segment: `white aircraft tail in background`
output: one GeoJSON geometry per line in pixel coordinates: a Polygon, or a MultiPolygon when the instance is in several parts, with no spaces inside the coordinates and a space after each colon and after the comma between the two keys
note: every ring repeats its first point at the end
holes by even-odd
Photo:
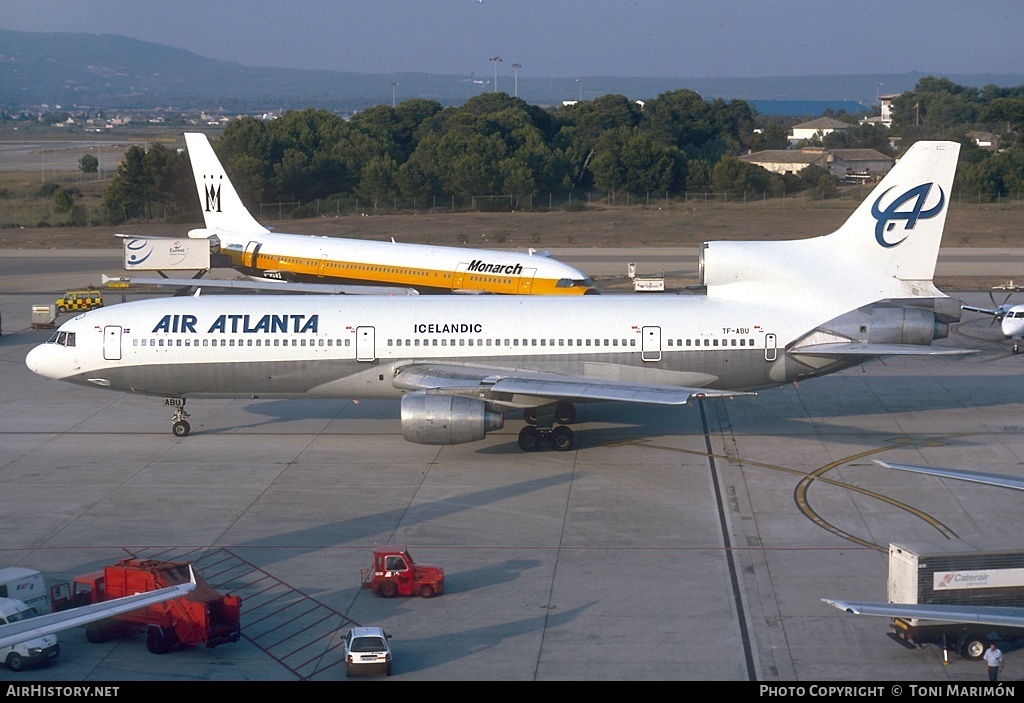
{"type": "Polygon", "coordinates": [[[271,231],[265,228],[255,219],[244,205],[222,166],[206,136],[202,134],[186,133],[185,138],[199,199],[207,229],[228,232],[244,233],[251,238],[257,238],[262,234],[267,234],[271,231]]]}

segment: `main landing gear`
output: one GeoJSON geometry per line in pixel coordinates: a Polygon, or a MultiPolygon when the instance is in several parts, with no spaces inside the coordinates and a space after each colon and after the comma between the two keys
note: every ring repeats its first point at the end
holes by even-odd
{"type": "Polygon", "coordinates": [[[169,405],[175,408],[172,419],[173,420],[172,433],[177,437],[186,437],[190,432],[191,428],[186,419],[190,416],[185,410],[185,404],[186,400],[183,398],[165,398],[165,405],[169,405]]]}
{"type": "Polygon", "coordinates": [[[574,447],[574,432],[567,425],[574,422],[576,414],[573,404],[565,402],[556,404],[524,410],[524,419],[528,424],[519,432],[518,443],[521,449],[528,452],[538,451],[543,443],[549,443],[556,451],[568,451],[574,447]]]}

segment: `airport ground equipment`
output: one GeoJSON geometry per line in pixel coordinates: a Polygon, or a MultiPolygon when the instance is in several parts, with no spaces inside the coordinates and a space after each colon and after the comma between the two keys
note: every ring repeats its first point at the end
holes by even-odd
{"type": "MultiPolygon", "coordinates": [[[[982,547],[959,540],[944,542],[890,543],[889,551],[888,599],[890,603],[958,606],[1024,607],[1024,548],[997,546],[982,547]]],[[[974,623],[954,623],[914,618],[893,617],[890,621],[890,637],[901,644],[912,647],[928,644],[936,644],[955,651],[972,660],[980,659],[990,641],[1024,639],[1024,628],[1008,627],[974,623]]]]}
{"type": "Polygon", "coordinates": [[[402,546],[386,545],[388,546],[375,546],[373,553],[373,567],[361,569],[362,588],[367,589],[385,598],[391,598],[397,595],[419,595],[426,598],[442,594],[445,587],[444,570],[439,565],[431,564],[415,563],[406,547],[402,546]]]}
{"type": "Polygon", "coordinates": [[[40,571],[22,567],[6,567],[0,569],[0,598],[12,598],[23,602],[28,606],[34,609],[37,615],[42,615],[49,612],[49,604],[44,577],[40,571]]]}
{"type": "MultiPolygon", "coordinates": [[[[5,647],[0,647],[0,659],[6,667],[13,671],[20,671],[48,663],[59,655],[60,649],[56,635],[47,634],[5,647]]],[[[37,616],[36,610],[17,598],[0,597],[0,624],[6,625],[37,616]]]]}
{"type": "Polygon", "coordinates": [[[55,327],[56,313],[56,305],[51,304],[47,305],[32,305],[31,324],[33,329],[47,329],[55,327]]]}
{"type": "MultiPolygon", "coordinates": [[[[100,643],[118,637],[145,631],[149,650],[155,654],[165,653],[177,646],[202,646],[211,647],[238,640],[240,636],[241,597],[220,594],[200,576],[196,574],[196,588],[187,595],[92,623],[86,626],[86,635],[89,642],[100,643]]],[[[190,580],[189,563],[131,559],[124,559],[99,571],[91,572],[75,577],[70,585],[66,582],[50,587],[50,599],[53,612],[184,583],[190,580]]]]}
{"type": "Polygon", "coordinates": [[[103,306],[102,292],[96,289],[86,289],[82,290],[69,290],[54,303],[58,312],[63,313],[70,311],[75,311],[79,312],[89,310],[103,306]]]}

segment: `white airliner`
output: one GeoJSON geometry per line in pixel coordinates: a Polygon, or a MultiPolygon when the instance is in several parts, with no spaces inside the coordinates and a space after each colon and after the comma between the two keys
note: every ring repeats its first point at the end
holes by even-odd
{"type": "Polygon", "coordinates": [[[1017,288],[1010,283],[1011,290],[1002,304],[997,306],[992,299],[993,307],[989,308],[967,305],[961,305],[962,309],[993,316],[993,324],[998,322],[1002,333],[1005,338],[1013,340],[1013,354],[1020,353],[1020,340],[1024,338],[1024,304],[1009,305],[1009,298],[1017,288]]]}
{"type": "Polygon", "coordinates": [[[572,448],[576,402],[621,401],[674,405],[705,397],[735,395],[837,371],[878,356],[897,354],[960,354],[968,351],[930,346],[959,318],[959,305],[932,284],[959,148],[955,142],[917,142],[837,232],[819,238],[773,242],[712,242],[702,245],[700,267],[706,294],[657,296],[609,295],[575,297],[521,296],[416,296],[395,298],[318,296],[209,296],[135,301],[86,312],[63,324],[48,342],[30,351],[25,362],[37,374],[78,384],[164,397],[175,408],[173,431],[181,437],[190,432],[184,400],[195,398],[401,398],[402,435],[411,442],[440,445],[477,441],[503,426],[503,415],[520,408],[528,424],[518,435],[521,448],[530,452],[546,441],[561,451],[572,448]]]}
{"type": "Polygon", "coordinates": [[[187,595],[196,588],[195,576],[190,565],[190,581],[159,589],[47,614],[40,615],[15,622],[0,625],[0,647],[7,647],[36,638],[100,620],[115,615],[187,595]]]}
{"type": "MultiPolygon", "coordinates": [[[[825,599],[820,599],[826,603],[851,614],[898,618],[915,618],[960,623],[1010,627],[1024,627],[1024,608],[996,606],[987,606],[886,603],[825,599]]],[[[878,464],[887,468],[1020,490],[1024,490],[1024,481],[1018,477],[945,468],[920,466],[874,460],[878,464]]]]}
{"type": "Polygon", "coordinates": [[[205,134],[185,133],[185,138],[206,227],[189,231],[189,237],[210,239],[213,251],[229,258],[231,266],[245,275],[264,281],[407,287],[423,293],[473,293],[555,295],[580,295],[598,293],[593,281],[578,270],[543,253],[525,253],[275,233],[261,226],[244,207],[205,134]]]}

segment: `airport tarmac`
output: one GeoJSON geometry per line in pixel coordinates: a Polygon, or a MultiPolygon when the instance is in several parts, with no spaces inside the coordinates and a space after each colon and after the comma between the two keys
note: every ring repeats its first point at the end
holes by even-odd
{"type": "MultiPolygon", "coordinates": [[[[418,446],[402,440],[397,401],[190,401],[192,435],[176,439],[161,400],[73,386],[35,376],[23,365],[26,352],[51,332],[29,329],[30,306],[57,296],[80,271],[62,270],[70,257],[3,254],[0,297],[4,336],[0,340],[0,499],[6,528],[0,536],[0,565],[40,569],[52,584],[129,556],[193,561],[214,587],[243,597],[242,638],[237,644],[151,655],[143,638],[91,645],[80,628],[60,634],[62,654],[50,667],[18,674],[0,668],[3,681],[274,680],[345,680],[338,641],[352,624],[383,626],[393,636],[394,680],[984,681],[984,665],[934,647],[909,651],[888,640],[886,619],[847,615],[819,599],[885,600],[887,543],[953,537],[981,542],[1018,540],[1024,523],[1018,492],[882,469],[872,459],[1020,474],[1024,460],[1023,356],[1014,355],[987,318],[969,313],[939,345],[980,350],[963,358],[885,358],[826,377],[730,400],[711,400],[680,408],[602,404],[579,406],[576,449],[523,454],[515,442],[522,420],[512,419],[481,442],[449,447],[418,446]],[[442,597],[382,599],[359,587],[359,576],[375,543],[408,544],[415,558],[444,566],[448,590],[442,597]]],[[[1024,650],[1007,643],[1004,680],[1024,679],[1024,650]]],[[[988,305],[988,293],[956,294],[968,303],[988,305]]],[[[997,274],[1012,279],[1020,270],[1009,266],[997,274]]]]}

